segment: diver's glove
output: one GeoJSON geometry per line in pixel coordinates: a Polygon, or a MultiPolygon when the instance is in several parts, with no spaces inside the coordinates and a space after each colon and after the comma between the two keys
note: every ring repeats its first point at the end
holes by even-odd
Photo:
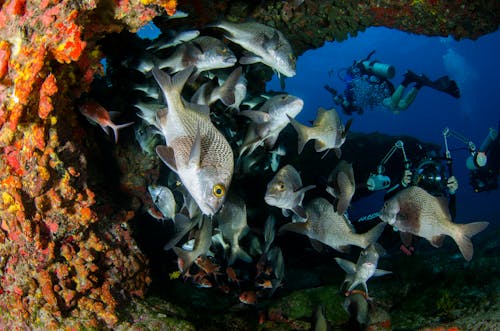
{"type": "Polygon", "coordinates": [[[454,195],[458,189],[458,182],[455,176],[452,176],[448,178],[447,183],[447,188],[450,195],[454,195]]]}

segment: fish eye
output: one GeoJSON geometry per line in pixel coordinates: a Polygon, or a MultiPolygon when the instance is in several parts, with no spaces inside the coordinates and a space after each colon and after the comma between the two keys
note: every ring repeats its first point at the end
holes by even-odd
{"type": "Polygon", "coordinates": [[[285,186],[284,182],[281,182],[281,181],[277,183],[277,188],[279,191],[283,191],[285,190],[285,186]]]}
{"type": "Polygon", "coordinates": [[[220,198],[224,196],[225,192],[225,186],[222,184],[217,184],[213,186],[213,188],[212,192],[215,197],[220,198]]]}

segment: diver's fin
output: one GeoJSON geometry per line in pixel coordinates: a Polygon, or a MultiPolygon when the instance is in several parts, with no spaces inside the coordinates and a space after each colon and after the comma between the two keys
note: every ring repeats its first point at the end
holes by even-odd
{"type": "Polygon", "coordinates": [[[460,96],[460,92],[459,88],[457,84],[454,80],[452,80],[447,76],[443,76],[434,81],[427,85],[430,87],[437,90],[448,94],[455,98],[459,98],[460,96]]]}

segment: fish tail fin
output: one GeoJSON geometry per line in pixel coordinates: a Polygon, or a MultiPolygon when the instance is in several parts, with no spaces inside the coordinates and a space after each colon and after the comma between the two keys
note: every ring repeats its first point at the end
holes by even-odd
{"type": "Polygon", "coordinates": [[[178,257],[183,261],[183,270],[179,270],[183,273],[181,274],[186,274],[189,270],[195,259],[195,257],[192,251],[186,251],[181,248],[177,247],[174,247],[173,250],[178,257]]]}
{"type": "Polygon", "coordinates": [[[363,234],[363,236],[366,240],[365,245],[367,245],[362,248],[365,248],[371,244],[375,243],[378,239],[384,230],[386,224],[385,222],[381,222],[367,232],[363,234]]]}
{"type": "Polygon", "coordinates": [[[453,237],[457,245],[465,260],[470,261],[473,255],[473,245],[470,239],[471,237],[484,230],[489,224],[488,222],[473,222],[475,223],[461,224],[457,224],[460,230],[456,233],[453,237]]]}
{"type": "Polygon", "coordinates": [[[252,259],[251,256],[242,249],[239,245],[236,245],[231,247],[231,253],[228,261],[228,265],[232,265],[238,259],[248,263],[252,263],[252,259]]]}
{"type": "Polygon", "coordinates": [[[165,99],[168,99],[166,94],[171,92],[169,91],[173,91],[176,93],[180,94],[186,82],[190,76],[193,71],[194,66],[190,66],[179,72],[172,77],[161,70],[157,67],[154,67],[152,71],[154,77],[161,89],[164,95],[165,99]]]}
{"type": "Polygon", "coordinates": [[[312,139],[311,134],[311,128],[307,127],[288,115],[287,115],[290,121],[290,122],[296,131],[298,135],[298,153],[299,155],[302,151],[305,145],[308,141],[312,139]]]}
{"type": "Polygon", "coordinates": [[[117,125],[111,125],[109,126],[113,131],[115,139],[115,143],[118,143],[118,131],[119,129],[127,127],[133,124],[134,124],[134,122],[130,122],[128,123],[117,125]]]}
{"type": "Polygon", "coordinates": [[[236,85],[241,77],[242,71],[242,67],[240,66],[234,70],[227,78],[224,83],[219,89],[218,92],[220,99],[224,105],[229,107],[235,103],[235,91],[236,85]]]}

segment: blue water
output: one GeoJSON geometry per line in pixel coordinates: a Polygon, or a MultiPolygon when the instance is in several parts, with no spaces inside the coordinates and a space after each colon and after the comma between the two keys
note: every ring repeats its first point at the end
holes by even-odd
{"type": "MultiPolygon", "coordinates": [[[[319,49],[308,51],[299,57],[297,64],[297,76],[286,79],[286,92],[303,98],[305,103],[304,109],[297,119],[302,122],[315,119],[317,107],[331,108],[336,107],[329,92],[322,87],[327,84],[340,91],[344,91],[345,85],[336,75],[339,71],[350,66],[354,60],[365,58],[371,50],[377,50],[371,59],[395,65],[397,75],[391,80],[396,87],[402,80],[405,72],[408,68],[417,73],[425,73],[431,80],[447,75],[456,80],[461,90],[461,99],[456,99],[446,94],[424,87],[420,91],[414,103],[406,110],[397,115],[387,110],[379,109],[371,111],[367,109],[363,115],[353,114],[354,121],[351,130],[359,132],[377,132],[395,135],[409,135],[428,142],[433,142],[444,146],[442,133],[444,128],[448,127],[470,139],[479,147],[491,127],[497,129],[500,118],[500,62],[500,31],[491,33],[474,41],[468,40],[456,41],[450,38],[432,37],[411,34],[386,28],[370,28],[347,41],[327,43],[319,49]]],[[[469,154],[463,150],[451,152],[454,163],[454,173],[459,182],[459,189],[457,193],[457,222],[467,222],[475,220],[484,220],[500,223],[500,190],[475,193],[469,184],[468,171],[465,166],[465,161],[469,154]]],[[[372,208],[380,208],[380,193],[361,200],[353,205],[353,214],[369,213],[372,208]]],[[[463,143],[453,137],[449,137],[450,149],[465,147],[463,143]]],[[[280,90],[279,82],[275,76],[268,85],[268,89],[280,90]]],[[[341,114],[344,122],[348,119],[348,115],[341,114]]]]}

